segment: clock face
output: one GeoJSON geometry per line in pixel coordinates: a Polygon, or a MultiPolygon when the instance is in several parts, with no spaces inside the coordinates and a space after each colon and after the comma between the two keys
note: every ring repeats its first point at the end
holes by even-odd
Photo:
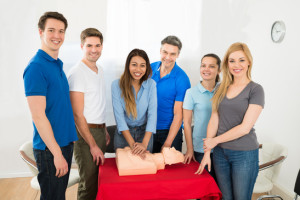
{"type": "Polygon", "coordinates": [[[271,33],[271,37],[273,41],[273,42],[278,43],[280,43],[283,39],[285,34],[285,30],[286,31],[284,22],[280,21],[276,21],[276,23],[275,21],[272,27],[271,33]]]}

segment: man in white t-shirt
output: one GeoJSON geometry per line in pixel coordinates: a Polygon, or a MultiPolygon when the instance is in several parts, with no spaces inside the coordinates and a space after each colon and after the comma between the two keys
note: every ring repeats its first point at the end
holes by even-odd
{"type": "Polygon", "coordinates": [[[105,107],[106,103],[103,70],[96,62],[101,55],[103,44],[103,37],[100,31],[94,28],[88,28],[81,32],[81,47],[84,54],[82,60],[71,69],[68,75],[68,79],[70,91],[70,95],[78,137],[80,139],[75,143],[74,150],[74,156],[78,166],[80,178],[78,189],[78,200],[93,200],[96,198],[98,186],[98,164],[104,164],[104,154],[107,146],[110,140],[105,124],[105,107]]]}

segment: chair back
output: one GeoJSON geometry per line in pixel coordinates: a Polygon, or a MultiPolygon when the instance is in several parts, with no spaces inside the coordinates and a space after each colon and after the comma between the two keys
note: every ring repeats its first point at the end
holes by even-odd
{"type": "MultiPolygon", "coordinates": [[[[37,190],[40,190],[40,187],[37,179],[38,171],[36,163],[33,152],[33,146],[32,141],[29,141],[25,143],[19,148],[21,158],[23,159],[28,166],[30,170],[34,176],[31,181],[31,187],[37,190]]],[[[79,176],[78,169],[72,169],[71,168],[69,177],[68,186],[66,187],[70,187],[74,185],[79,182],[80,177],[79,176]]]]}
{"type": "Polygon", "coordinates": [[[117,125],[110,125],[112,126],[108,126],[106,127],[108,132],[110,136],[110,142],[106,149],[106,152],[109,153],[115,153],[114,146],[114,135],[117,127],[115,126],[117,125]]]}
{"type": "Polygon", "coordinates": [[[270,181],[274,183],[277,179],[279,174],[282,163],[287,156],[288,152],[287,148],[279,144],[273,143],[264,143],[262,144],[262,148],[260,151],[260,168],[260,173],[263,173],[265,177],[269,179],[270,181]],[[269,165],[265,167],[261,164],[270,162],[274,161],[274,164],[269,165]]]}
{"type": "Polygon", "coordinates": [[[32,141],[27,141],[29,142],[25,142],[19,149],[20,155],[21,157],[25,162],[28,166],[33,175],[36,176],[38,173],[38,171],[36,163],[33,152],[33,146],[32,141]]]}
{"type": "Polygon", "coordinates": [[[300,195],[300,170],[299,170],[296,180],[295,187],[294,188],[294,192],[298,195],[300,195]]]}

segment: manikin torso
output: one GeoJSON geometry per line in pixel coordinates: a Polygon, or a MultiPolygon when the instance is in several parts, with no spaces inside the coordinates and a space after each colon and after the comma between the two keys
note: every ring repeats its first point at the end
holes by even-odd
{"type": "Polygon", "coordinates": [[[184,155],[180,152],[176,150],[174,149],[176,148],[164,148],[162,152],[163,153],[154,153],[156,154],[147,153],[145,154],[145,158],[143,160],[140,156],[134,155],[131,153],[131,149],[128,147],[126,147],[123,149],[118,148],[116,151],[116,162],[118,170],[120,176],[131,175],[151,174],[155,174],[157,171],[165,168],[165,164],[174,164],[179,163],[184,161],[184,155]]]}

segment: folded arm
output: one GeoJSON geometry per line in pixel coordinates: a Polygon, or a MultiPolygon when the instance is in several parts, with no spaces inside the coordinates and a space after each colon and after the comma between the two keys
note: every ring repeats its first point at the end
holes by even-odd
{"type": "Polygon", "coordinates": [[[250,104],[246,112],[243,120],[242,123],[234,127],[221,135],[217,136],[218,137],[204,139],[204,148],[205,150],[209,150],[213,148],[218,144],[234,140],[243,136],[250,133],[251,130],[258,118],[262,110],[262,106],[260,105],[254,104],[250,104]]]}

